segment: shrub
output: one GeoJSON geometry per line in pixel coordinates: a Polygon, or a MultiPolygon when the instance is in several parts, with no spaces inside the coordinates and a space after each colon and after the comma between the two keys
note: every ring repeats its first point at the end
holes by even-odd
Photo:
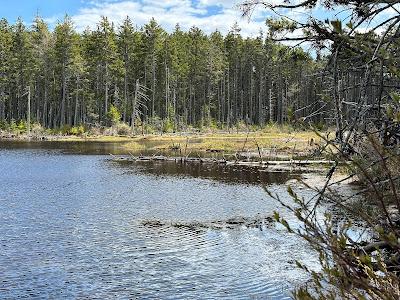
{"type": "Polygon", "coordinates": [[[71,130],[71,126],[69,125],[64,125],[59,129],[59,133],[64,134],[62,135],[66,135],[69,134],[71,130]]]}
{"type": "Polygon", "coordinates": [[[84,126],[80,125],[79,126],[75,126],[70,129],[69,134],[79,136],[77,135],[81,135],[85,133],[85,130],[84,126]]]}
{"type": "Polygon", "coordinates": [[[12,132],[17,132],[18,128],[15,120],[13,119],[12,119],[9,125],[9,126],[8,130],[12,132]]]}
{"type": "Polygon", "coordinates": [[[248,127],[245,122],[241,121],[238,121],[235,125],[236,130],[239,132],[243,131],[244,132],[248,130],[248,127]]]}
{"type": "Polygon", "coordinates": [[[166,133],[170,133],[174,131],[174,125],[170,120],[166,120],[165,122],[164,120],[163,127],[163,132],[166,133]]]}
{"type": "Polygon", "coordinates": [[[153,117],[155,118],[150,118],[148,121],[148,125],[151,127],[148,127],[149,131],[156,132],[162,132],[164,128],[164,124],[162,120],[157,116],[153,117]]]}
{"type": "Polygon", "coordinates": [[[0,130],[8,130],[9,126],[7,122],[4,120],[2,121],[0,121],[0,130]]]}
{"type": "Polygon", "coordinates": [[[131,128],[128,124],[121,122],[122,123],[118,123],[115,127],[116,131],[118,135],[127,136],[131,134],[132,132],[131,128]]]}
{"type": "Polygon", "coordinates": [[[27,128],[27,124],[26,121],[22,120],[21,119],[18,123],[17,128],[20,132],[26,132],[27,128]]]}
{"type": "Polygon", "coordinates": [[[102,129],[101,127],[93,126],[94,127],[90,127],[89,132],[90,135],[99,136],[97,135],[102,135],[103,133],[102,129]]]}
{"type": "Polygon", "coordinates": [[[116,131],[114,126],[106,128],[103,130],[102,131],[102,135],[107,136],[112,136],[116,135],[116,131]]]}
{"type": "Polygon", "coordinates": [[[45,130],[41,125],[41,124],[36,122],[32,125],[31,130],[32,134],[42,134],[46,131],[45,130]]]}
{"type": "Polygon", "coordinates": [[[156,128],[152,125],[148,123],[146,123],[144,127],[144,129],[145,133],[150,134],[154,134],[156,132],[156,128]]]}
{"type": "Polygon", "coordinates": [[[107,113],[107,119],[109,123],[111,126],[115,125],[119,123],[121,119],[121,114],[118,110],[114,105],[111,105],[109,110],[107,113]]]}
{"type": "MultiPolygon", "coordinates": [[[[285,201],[281,201],[280,196],[267,190],[268,194],[279,202],[293,213],[302,225],[294,228],[276,212],[275,220],[285,227],[291,232],[305,239],[319,256],[319,261],[322,268],[318,271],[313,271],[300,262],[296,262],[298,267],[309,273],[311,279],[308,283],[294,291],[294,299],[400,299],[400,281],[399,277],[400,263],[399,255],[400,243],[399,232],[400,222],[399,179],[398,166],[400,162],[400,157],[396,150],[383,147],[376,137],[364,134],[362,142],[365,146],[364,152],[356,154],[350,154],[342,148],[337,147],[338,152],[335,156],[335,163],[329,171],[323,188],[313,187],[303,182],[306,188],[314,190],[315,196],[311,199],[307,199],[297,194],[292,188],[288,186],[288,194],[293,198],[294,202],[291,206],[285,201]],[[349,178],[354,177],[363,184],[363,189],[356,191],[350,196],[342,191],[340,184],[341,180],[334,184],[332,177],[336,170],[341,164],[346,166],[350,172],[349,178]],[[329,207],[325,210],[324,217],[317,217],[322,202],[329,203],[329,207]],[[354,220],[364,231],[369,234],[354,235],[354,220]],[[333,216],[329,211],[341,211],[341,216],[333,216]]],[[[336,147],[336,142],[326,139],[327,144],[336,147]]]]}

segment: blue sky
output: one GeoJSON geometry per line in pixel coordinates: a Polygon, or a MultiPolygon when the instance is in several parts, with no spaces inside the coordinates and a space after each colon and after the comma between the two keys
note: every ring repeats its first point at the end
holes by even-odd
{"type": "MultiPolygon", "coordinates": [[[[261,30],[266,31],[265,20],[268,15],[265,9],[259,9],[254,12],[250,21],[241,17],[241,13],[237,6],[244,0],[0,0],[0,17],[4,17],[13,23],[18,17],[22,17],[25,22],[29,25],[38,12],[52,27],[67,14],[71,16],[78,31],[82,31],[87,27],[94,28],[102,15],[106,16],[118,26],[128,15],[138,27],[146,24],[153,16],[167,31],[172,31],[177,23],[186,30],[193,26],[197,26],[207,33],[211,33],[217,29],[225,34],[231,29],[236,21],[242,29],[241,34],[245,36],[257,36],[261,30]]],[[[305,21],[311,12],[303,9],[280,12],[295,19],[305,21]]],[[[327,12],[319,8],[312,12],[322,20],[329,16],[335,18],[335,11],[327,12]]],[[[346,12],[342,12],[339,18],[345,18],[346,12]]],[[[270,0],[275,3],[282,0],[270,0]]],[[[294,2],[299,0],[291,0],[294,2]]]]}
{"type": "Polygon", "coordinates": [[[253,36],[258,35],[260,29],[264,28],[265,14],[256,14],[252,20],[243,19],[237,5],[240,1],[228,0],[108,0],[16,0],[12,1],[0,0],[1,5],[0,17],[4,17],[13,23],[18,17],[22,17],[25,23],[29,24],[38,12],[52,27],[66,14],[71,15],[78,31],[89,27],[93,28],[101,15],[105,15],[118,25],[128,14],[136,25],[141,26],[153,17],[167,30],[172,30],[177,22],[182,28],[187,29],[194,25],[202,28],[205,32],[209,33],[217,29],[224,33],[228,32],[236,21],[242,29],[242,34],[246,36],[253,36]]]}
{"type": "Polygon", "coordinates": [[[22,17],[24,21],[29,22],[35,16],[38,11],[40,15],[47,16],[51,16],[59,14],[67,13],[72,15],[77,13],[80,7],[86,4],[81,0],[68,0],[64,1],[60,0],[6,0],[0,0],[0,3],[2,3],[0,12],[2,17],[6,18],[11,22],[15,21],[18,17],[22,17]]]}

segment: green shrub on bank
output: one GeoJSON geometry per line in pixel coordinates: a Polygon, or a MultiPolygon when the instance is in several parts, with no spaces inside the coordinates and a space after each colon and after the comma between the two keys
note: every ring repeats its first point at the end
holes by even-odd
{"type": "MultiPolygon", "coordinates": [[[[27,133],[27,122],[24,120],[19,120],[18,122],[13,119],[9,122],[5,120],[0,121],[0,130],[8,132],[16,135],[23,134],[27,133]]],[[[31,129],[31,134],[48,134],[49,129],[45,129],[39,122],[31,122],[30,131],[31,129]]]]}
{"type": "Polygon", "coordinates": [[[174,132],[174,126],[173,122],[169,121],[171,120],[166,120],[163,125],[163,132],[166,133],[170,133],[174,132]]]}
{"type": "Polygon", "coordinates": [[[27,130],[27,122],[23,120],[21,120],[18,122],[17,129],[18,129],[20,133],[26,132],[27,130]]]}
{"type": "Polygon", "coordinates": [[[2,130],[15,134],[20,134],[26,132],[27,128],[26,122],[22,120],[16,122],[13,118],[9,124],[6,120],[0,121],[0,130],[2,130]]]}
{"type": "Polygon", "coordinates": [[[77,136],[82,135],[86,132],[84,126],[80,125],[79,126],[75,126],[70,129],[69,133],[70,135],[74,135],[77,136]]]}
{"type": "Polygon", "coordinates": [[[15,120],[13,119],[12,119],[9,125],[9,129],[7,129],[11,132],[16,133],[18,129],[18,127],[15,120]]]}
{"type": "Polygon", "coordinates": [[[153,125],[146,123],[145,123],[144,128],[144,132],[147,134],[153,134],[158,131],[156,129],[153,125]]]}
{"type": "Polygon", "coordinates": [[[115,124],[116,133],[121,136],[127,136],[132,134],[132,130],[130,126],[128,124],[121,122],[116,125],[115,124]]]}
{"type": "Polygon", "coordinates": [[[31,133],[35,135],[45,134],[46,133],[46,129],[42,127],[42,125],[40,123],[36,122],[31,125],[31,133]]]}
{"type": "Polygon", "coordinates": [[[76,126],[65,125],[60,128],[56,128],[48,130],[47,131],[48,134],[53,135],[71,135],[78,136],[82,135],[87,132],[86,128],[82,125],[76,126]]]}
{"type": "MultiPolygon", "coordinates": [[[[235,123],[231,128],[226,127],[221,123],[217,123],[216,119],[211,119],[207,127],[200,120],[197,126],[188,125],[182,121],[175,122],[171,120],[163,120],[158,117],[143,122],[139,118],[135,123],[135,128],[134,132],[128,124],[119,121],[112,126],[106,127],[98,125],[92,126],[80,125],[76,126],[66,125],[52,129],[43,127],[40,123],[36,122],[31,123],[31,134],[35,135],[65,135],[80,136],[86,133],[93,136],[109,135],[112,136],[118,135],[123,136],[129,136],[133,134],[153,134],[182,132],[203,133],[213,133],[219,130],[230,132],[264,132],[262,133],[278,132],[291,134],[295,131],[311,131],[316,129],[322,131],[327,127],[322,124],[314,124],[315,128],[308,124],[304,124],[304,126],[294,126],[288,123],[284,124],[270,123],[263,126],[246,124],[242,122],[235,123]]],[[[4,120],[0,122],[0,130],[8,132],[17,135],[27,133],[27,122],[23,120],[16,121],[12,119],[10,123],[4,120]]]]}
{"type": "Polygon", "coordinates": [[[6,131],[6,129],[7,131],[9,126],[8,124],[5,120],[1,120],[3,121],[0,121],[0,130],[6,131]]]}

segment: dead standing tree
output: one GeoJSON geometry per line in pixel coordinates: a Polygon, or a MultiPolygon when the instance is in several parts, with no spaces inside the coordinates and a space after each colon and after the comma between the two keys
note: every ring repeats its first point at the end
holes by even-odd
{"type": "MultiPolygon", "coordinates": [[[[151,101],[149,97],[146,95],[146,91],[150,90],[143,85],[141,85],[139,79],[137,79],[136,82],[135,87],[135,91],[134,96],[132,100],[132,117],[131,115],[132,120],[131,122],[132,132],[135,133],[135,123],[138,117],[139,118],[142,114],[143,108],[147,109],[145,103],[151,101]]],[[[144,122],[143,120],[142,123],[144,122]]]]}

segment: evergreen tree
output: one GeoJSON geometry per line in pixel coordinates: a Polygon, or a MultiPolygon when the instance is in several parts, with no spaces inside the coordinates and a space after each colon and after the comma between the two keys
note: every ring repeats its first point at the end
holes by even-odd
{"type": "Polygon", "coordinates": [[[11,81],[11,73],[12,69],[11,65],[12,61],[12,47],[13,35],[11,27],[5,19],[1,19],[0,22],[0,121],[4,121],[8,116],[8,120],[11,121],[12,116],[10,111],[12,106],[10,94],[11,92],[8,88],[11,81]],[[6,113],[6,107],[8,101],[9,112],[7,117],[6,113]]]}
{"type": "Polygon", "coordinates": [[[312,114],[323,106],[325,111],[332,109],[332,105],[321,100],[322,82],[318,76],[319,64],[300,48],[292,48],[275,42],[271,39],[273,26],[266,39],[261,32],[256,38],[242,38],[239,27],[236,23],[225,37],[218,30],[207,36],[200,28],[193,27],[188,31],[183,31],[178,24],[172,33],[168,33],[153,19],[141,29],[135,28],[131,20],[127,17],[116,32],[113,24],[105,17],[101,18],[96,30],[87,29],[80,33],[75,32],[71,18],[67,16],[51,32],[41,17],[36,17],[29,31],[20,19],[13,27],[3,19],[0,24],[0,120],[25,120],[27,116],[26,88],[30,85],[32,94],[31,114],[34,120],[49,128],[76,126],[82,124],[92,126],[107,125],[111,106],[120,113],[122,122],[129,122],[135,128],[135,118],[140,117],[142,123],[170,130],[183,129],[189,126],[212,126],[231,127],[240,123],[262,125],[268,121],[282,123],[295,120],[302,118],[308,121],[322,121],[323,113],[312,114]]]}

